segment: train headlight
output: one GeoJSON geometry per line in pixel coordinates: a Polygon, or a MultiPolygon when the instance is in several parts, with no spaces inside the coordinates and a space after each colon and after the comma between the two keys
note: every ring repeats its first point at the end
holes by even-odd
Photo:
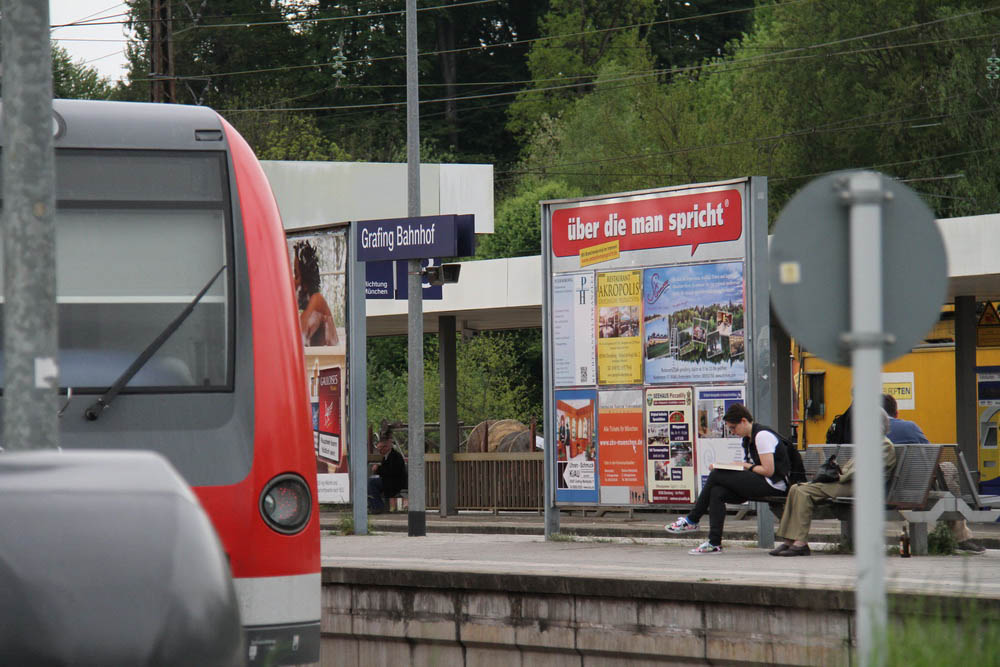
{"type": "Polygon", "coordinates": [[[272,529],[285,534],[298,533],[307,523],[311,514],[311,498],[308,485],[301,477],[293,474],[284,474],[273,479],[265,486],[260,498],[260,512],[265,521],[272,529]]]}

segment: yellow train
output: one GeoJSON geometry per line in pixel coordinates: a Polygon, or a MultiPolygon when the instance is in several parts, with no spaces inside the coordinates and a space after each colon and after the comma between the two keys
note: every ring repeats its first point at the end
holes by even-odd
{"type": "MultiPolygon", "coordinates": [[[[930,342],[912,349],[911,353],[883,365],[882,385],[884,393],[891,393],[897,398],[900,418],[917,422],[932,443],[956,443],[955,344],[947,342],[930,342]]],[[[825,442],[827,431],[835,416],[847,409],[851,399],[851,368],[828,362],[793,347],[793,417],[800,447],[825,442]]],[[[994,340],[981,338],[976,354],[979,440],[979,467],[982,483],[1000,478],[1000,449],[997,445],[997,434],[1000,429],[1000,348],[994,340]],[[993,343],[991,347],[984,347],[982,342],[993,343]]],[[[946,310],[943,319],[928,336],[929,341],[946,341],[954,338],[946,310]]]]}

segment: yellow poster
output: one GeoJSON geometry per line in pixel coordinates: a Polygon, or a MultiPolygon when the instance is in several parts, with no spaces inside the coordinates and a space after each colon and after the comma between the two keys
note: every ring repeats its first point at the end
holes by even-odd
{"type": "Polygon", "coordinates": [[[597,328],[598,384],[605,385],[640,384],[642,363],[641,332],[641,270],[597,273],[597,328]]]}

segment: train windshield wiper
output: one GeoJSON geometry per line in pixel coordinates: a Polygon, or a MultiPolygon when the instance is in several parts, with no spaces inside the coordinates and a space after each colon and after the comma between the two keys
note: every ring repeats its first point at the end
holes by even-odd
{"type": "Polygon", "coordinates": [[[223,265],[211,278],[179,315],[171,322],[165,328],[141,353],[132,363],[116,380],[100,398],[84,411],[85,418],[90,421],[95,421],[107,409],[118,394],[181,325],[191,313],[219,276],[225,269],[227,265],[223,265]]]}

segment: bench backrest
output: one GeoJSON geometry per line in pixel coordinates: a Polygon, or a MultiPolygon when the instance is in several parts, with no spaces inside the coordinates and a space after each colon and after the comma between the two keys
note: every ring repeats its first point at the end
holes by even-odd
{"type": "MultiPolygon", "coordinates": [[[[910,509],[924,507],[931,489],[942,451],[942,445],[908,444],[895,446],[896,456],[896,466],[886,479],[886,506],[902,509],[910,509]]],[[[837,445],[812,445],[808,449],[810,463],[817,467],[837,450],[837,445]]],[[[841,467],[854,458],[854,444],[842,444],[836,457],[841,467]]],[[[811,472],[807,463],[807,475],[811,476],[815,475],[815,467],[811,472]]]]}
{"type": "Polygon", "coordinates": [[[901,509],[913,509],[925,507],[942,454],[942,446],[929,444],[897,445],[897,464],[895,474],[896,480],[887,496],[887,505],[901,509]],[[899,447],[905,448],[900,458],[899,447]]]}

